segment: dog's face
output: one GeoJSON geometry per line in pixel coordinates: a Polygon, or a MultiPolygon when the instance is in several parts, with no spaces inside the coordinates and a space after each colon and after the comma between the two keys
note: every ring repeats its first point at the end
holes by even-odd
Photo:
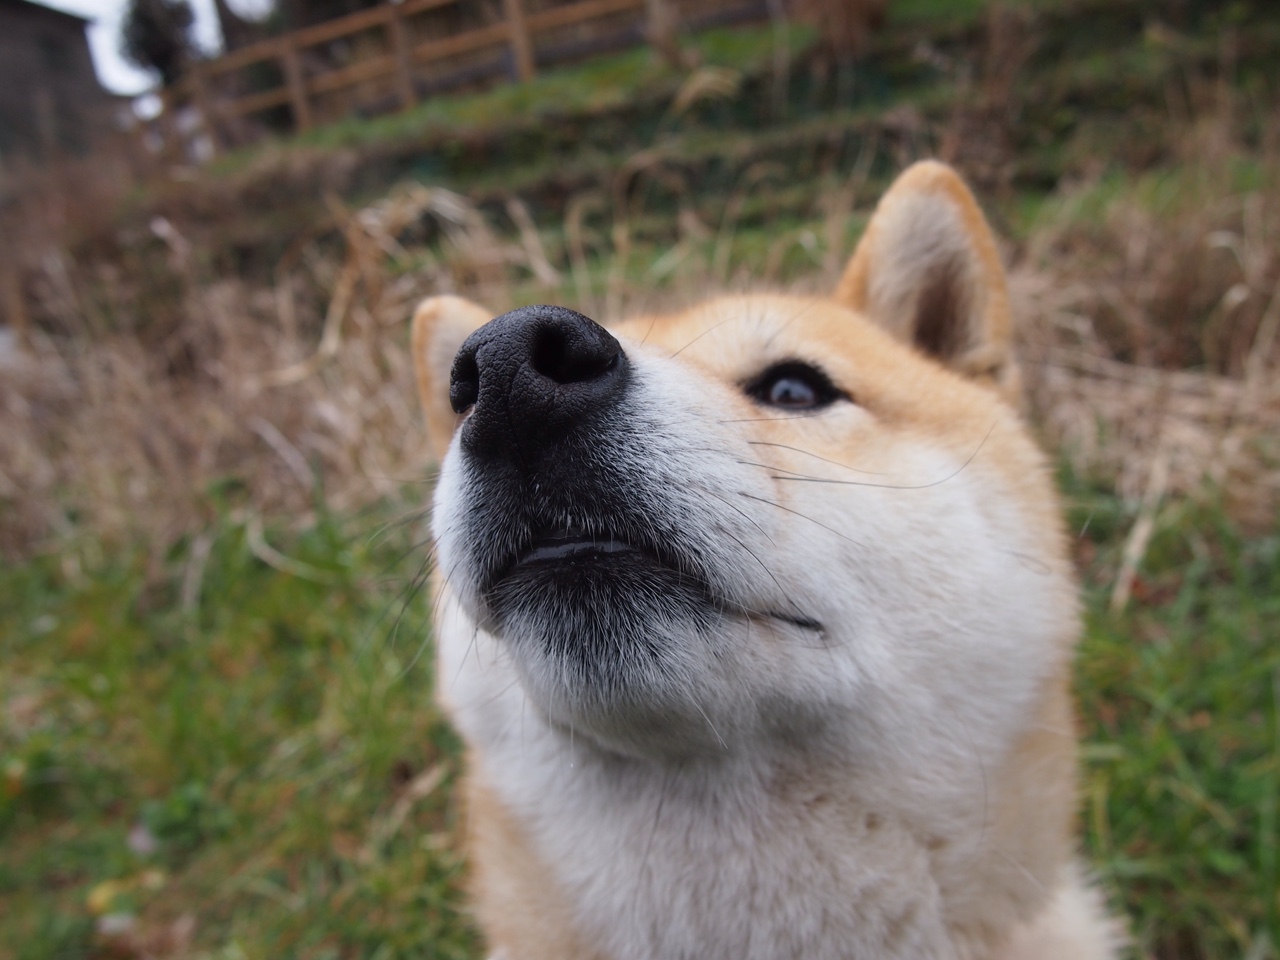
{"type": "Polygon", "coordinates": [[[494,638],[533,708],[548,722],[622,755],[664,757],[733,753],[760,743],[853,755],[863,764],[939,776],[980,756],[1000,757],[1026,725],[1046,678],[1060,672],[1074,633],[1074,593],[1046,468],[1009,400],[1016,391],[1002,273],[973,199],[946,168],[921,164],[886,197],[833,299],[748,296],[722,298],[677,315],[633,318],[606,331],[587,318],[559,308],[525,308],[491,322],[481,308],[450,297],[426,302],[415,321],[415,351],[432,436],[446,451],[435,499],[439,643],[461,658],[481,634],[494,638]]]}

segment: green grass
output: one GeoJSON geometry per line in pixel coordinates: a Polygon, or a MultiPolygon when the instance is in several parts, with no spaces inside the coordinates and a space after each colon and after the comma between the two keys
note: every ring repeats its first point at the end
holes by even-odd
{"type": "Polygon", "coordinates": [[[1244,537],[1212,502],[1176,501],[1163,509],[1128,611],[1120,616],[1107,611],[1112,576],[1132,516],[1109,493],[1081,491],[1071,511],[1086,558],[1087,630],[1079,661],[1078,686],[1084,719],[1086,776],[1083,794],[1088,856],[1128,911],[1139,946],[1159,957],[1271,956],[1261,944],[1280,945],[1277,803],[1280,789],[1280,536],[1244,537]]]}
{"type": "MultiPolygon", "coordinates": [[[[153,568],[129,553],[79,551],[0,571],[0,850],[0,958],[99,957],[95,927],[103,913],[136,917],[134,930],[158,937],[183,916],[193,917],[196,955],[208,957],[474,957],[477,943],[459,908],[458,812],[451,797],[459,747],[434,706],[425,601],[411,586],[424,558],[420,520],[388,525],[389,509],[320,521],[299,534],[269,533],[272,546],[305,565],[303,579],[258,560],[243,524],[224,517],[216,526],[195,609],[182,610],[183,583],[191,597],[190,543],[153,568]],[[423,777],[438,784],[416,800],[407,785],[423,777]]],[[[1233,956],[1277,940],[1277,807],[1280,785],[1280,537],[1244,537],[1212,502],[1179,501],[1164,507],[1128,612],[1108,614],[1107,600],[1133,511],[1103,488],[1068,478],[1069,517],[1076,530],[1088,612],[1077,676],[1085,740],[1082,809],[1087,856],[1149,955],[1176,958],[1233,956]]]]}
{"type": "MultiPolygon", "coordinates": [[[[971,25],[981,21],[988,13],[992,5],[990,0],[890,0],[887,11],[889,22],[896,25],[927,24],[933,29],[971,25]]],[[[1003,0],[1000,6],[1009,10],[1048,11],[1069,7],[1071,0],[1003,0]]]]}
{"type": "Polygon", "coordinates": [[[220,522],[203,577],[198,610],[183,612],[180,599],[190,551],[180,548],[160,570],[119,555],[79,574],[51,558],[0,574],[0,711],[0,956],[18,959],[97,956],[94,926],[102,913],[135,917],[138,936],[156,936],[184,916],[194,916],[196,944],[225,957],[469,957],[474,939],[457,912],[458,861],[451,787],[457,768],[457,744],[434,706],[423,598],[411,583],[424,558],[410,544],[421,535],[420,523],[399,524],[376,534],[385,517],[364,515],[322,522],[284,543],[312,580],[279,572],[255,557],[242,524],[220,522]],[[409,788],[420,778],[439,783],[419,798],[409,788]]]}
{"type": "Polygon", "coordinates": [[[1243,196],[1255,192],[1275,190],[1280,174],[1256,155],[1236,153],[1208,164],[1203,162],[1160,167],[1140,172],[1112,169],[1093,181],[1067,191],[1052,194],[1020,193],[1008,214],[1010,227],[1020,236],[1030,235],[1039,227],[1068,223],[1073,229],[1086,229],[1104,226],[1107,216],[1120,206],[1136,209],[1162,221],[1173,224],[1222,204],[1223,194],[1243,196]]]}

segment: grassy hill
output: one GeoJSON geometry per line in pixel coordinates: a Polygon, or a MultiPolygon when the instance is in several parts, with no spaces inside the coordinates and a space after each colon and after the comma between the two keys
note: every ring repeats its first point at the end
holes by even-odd
{"type": "Polygon", "coordinates": [[[944,155],[970,177],[1004,239],[1020,318],[1030,417],[1058,457],[1088,614],[1077,671],[1085,765],[1081,802],[1085,853],[1116,908],[1131,918],[1137,957],[1271,957],[1280,938],[1277,804],[1280,800],[1280,397],[1276,391],[1280,277],[1280,9],[1268,2],[1044,0],[1006,4],[896,0],[891,25],[856,68],[824,66],[803,29],[719,31],[693,38],[702,67],[675,75],[637,51],[550,74],[531,84],[430,102],[396,117],[337,125],[225,158],[198,174],[151,183],[118,200],[71,181],[23,227],[49,249],[27,275],[35,334],[27,359],[0,372],[0,863],[0,957],[346,958],[479,957],[460,902],[458,746],[432,701],[424,510],[432,474],[420,439],[404,331],[412,302],[428,293],[455,289],[500,310],[525,302],[562,301],[602,318],[643,305],[684,302],[714,287],[829,286],[887,180],[915,156],[944,155]]]}

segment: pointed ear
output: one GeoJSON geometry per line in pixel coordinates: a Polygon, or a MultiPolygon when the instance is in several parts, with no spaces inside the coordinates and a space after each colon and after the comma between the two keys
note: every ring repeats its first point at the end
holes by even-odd
{"type": "Polygon", "coordinates": [[[492,318],[493,314],[478,305],[457,296],[437,296],[421,301],[412,319],[411,347],[418,389],[424,412],[429,443],[436,460],[441,460],[447,450],[458,420],[449,403],[450,373],[455,355],[469,334],[492,318]]]}
{"type": "Polygon", "coordinates": [[[1006,278],[989,225],[968,188],[952,168],[932,160],[918,163],[902,173],[879,203],[836,290],[835,299],[860,312],[898,337],[966,376],[995,385],[1009,400],[1017,401],[1021,380],[1012,351],[1012,327],[1006,278]]]}

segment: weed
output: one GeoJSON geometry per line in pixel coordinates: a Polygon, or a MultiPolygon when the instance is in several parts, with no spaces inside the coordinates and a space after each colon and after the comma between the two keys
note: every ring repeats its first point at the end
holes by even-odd
{"type": "Polygon", "coordinates": [[[1107,530],[1106,514],[1121,506],[1108,493],[1096,491],[1079,495],[1071,516],[1078,529],[1090,521],[1079,547],[1093,558],[1085,569],[1089,613],[1079,670],[1082,713],[1086,716],[1084,810],[1090,859],[1115,891],[1121,891],[1141,956],[1208,956],[1249,955],[1277,941],[1277,786],[1280,780],[1280,652],[1273,641],[1280,630],[1280,543],[1274,535],[1245,539],[1217,502],[1169,504],[1162,512],[1135,589],[1135,603],[1121,615],[1107,611],[1107,600],[1119,558],[1116,534],[1107,530]]]}
{"type": "Polygon", "coordinates": [[[157,936],[190,915],[193,942],[211,950],[245,949],[249,956],[313,955],[325,948],[384,956],[470,956],[471,936],[457,909],[458,861],[449,786],[457,770],[457,745],[431,702],[432,681],[422,600],[412,582],[422,556],[409,548],[418,534],[402,524],[372,544],[367,533],[385,520],[377,514],[323,522],[281,542],[289,554],[333,575],[325,586],[277,570],[257,558],[235,522],[222,520],[206,560],[205,590],[216,591],[220,601],[190,613],[138,604],[160,582],[172,596],[179,593],[187,556],[175,555],[157,572],[117,559],[68,579],[48,560],[0,576],[4,672],[0,700],[7,719],[0,736],[6,778],[0,830],[6,865],[0,872],[0,945],[24,945],[15,957],[88,955],[112,939],[157,936]]]}

